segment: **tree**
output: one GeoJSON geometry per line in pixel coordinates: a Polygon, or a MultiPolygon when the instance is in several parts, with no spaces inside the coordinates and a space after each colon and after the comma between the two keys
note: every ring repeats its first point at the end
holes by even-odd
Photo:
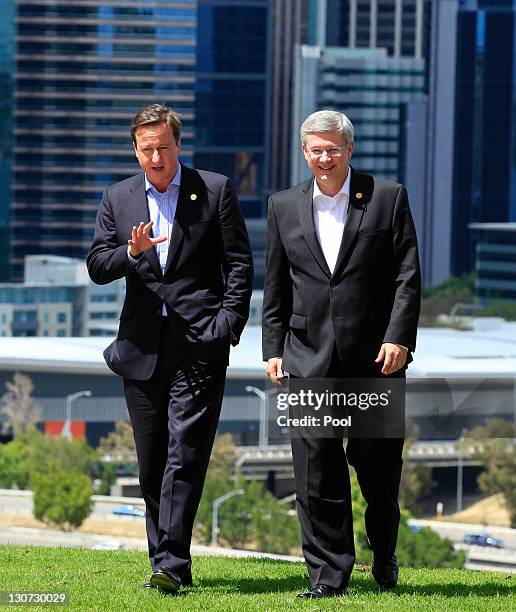
{"type": "Polygon", "coordinates": [[[444,314],[449,315],[453,307],[458,303],[474,303],[475,299],[474,292],[474,275],[473,273],[460,277],[452,277],[440,284],[430,287],[423,288],[420,322],[420,326],[429,326],[436,325],[438,315],[444,314]]]}
{"type": "Polygon", "coordinates": [[[14,437],[34,426],[42,420],[42,408],[32,399],[33,385],[31,379],[26,375],[16,372],[13,377],[13,382],[6,382],[6,386],[7,390],[2,398],[0,406],[0,412],[1,428],[3,433],[12,433],[14,437]]]}
{"type": "Polygon", "coordinates": [[[202,498],[196,520],[196,535],[207,544],[211,539],[211,525],[214,500],[232,490],[243,488],[245,494],[232,497],[219,507],[219,539],[230,546],[242,548],[257,547],[263,552],[288,553],[299,543],[299,525],[296,516],[291,513],[289,505],[280,502],[264,488],[262,483],[257,481],[245,481],[239,474],[235,474],[235,466],[238,456],[232,438],[228,433],[216,438],[202,498]]]}
{"type": "Polygon", "coordinates": [[[98,447],[99,451],[103,454],[112,454],[118,451],[135,451],[135,446],[133,430],[129,422],[120,420],[116,422],[114,431],[110,432],[107,436],[101,438],[98,447]]]}
{"type": "Polygon", "coordinates": [[[489,304],[480,309],[476,314],[481,317],[501,317],[507,321],[516,321],[516,304],[514,303],[501,300],[494,300],[489,304]]]}
{"type": "Polygon", "coordinates": [[[405,441],[403,452],[403,466],[399,492],[399,499],[400,505],[414,513],[418,511],[417,503],[421,497],[430,493],[433,486],[431,467],[419,464],[415,464],[408,461],[408,455],[411,445],[418,439],[419,429],[413,420],[407,418],[406,422],[405,441]]]}
{"type": "Polygon", "coordinates": [[[498,418],[493,418],[485,426],[476,427],[469,432],[468,437],[462,444],[463,450],[467,451],[473,448],[473,457],[479,459],[485,468],[478,478],[478,482],[481,490],[489,494],[496,494],[501,493],[510,517],[511,527],[516,528],[516,452],[515,448],[516,430],[516,425],[506,420],[498,418]]]}
{"type": "Polygon", "coordinates": [[[88,476],[75,469],[64,469],[58,460],[54,459],[48,462],[48,470],[44,472],[35,470],[31,472],[30,483],[33,492],[34,510],[34,516],[38,519],[59,527],[65,530],[69,530],[73,527],[79,527],[91,511],[92,507],[91,497],[93,493],[92,481],[88,476]]]}
{"type": "MultiPolygon", "coordinates": [[[[401,565],[415,567],[462,567],[464,563],[464,553],[454,551],[453,543],[449,539],[441,538],[434,532],[428,528],[422,529],[417,533],[412,532],[407,522],[410,517],[409,511],[403,510],[401,514],[396,552],[401,565]]],[[[356,557],[357,563],[370,564],[374,555],[368,546],[364,518],[366,504],[361,494],[356,477],[353,473],[351,481],[356,557]]]]}

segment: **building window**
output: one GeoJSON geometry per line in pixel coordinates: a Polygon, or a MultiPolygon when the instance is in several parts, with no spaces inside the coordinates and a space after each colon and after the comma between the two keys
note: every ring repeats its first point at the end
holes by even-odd
{"type": "Polygon", "coordinates": [[[60,329],[59,331],[58,329],[57,336],[60,337],[65,337],[66,335],[65,330],[60,329]]]}
{"type": "Polygon", "coordinates": [[[66,313],[62,312],[59,312],[57,317],[57,321],[60,323],[65,323],[67,319],[67,317],[66,313]]]}

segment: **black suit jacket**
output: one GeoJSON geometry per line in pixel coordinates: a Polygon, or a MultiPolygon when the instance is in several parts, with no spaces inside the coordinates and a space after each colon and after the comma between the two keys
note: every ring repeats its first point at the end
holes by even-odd
{"type": "Polygon", "coordinates": [[[148,380],[155,369],[159,349],[162,320],[162,307],[164,302],[168,312],[167,322],[177,342],[177,354],[169,356],[173,361],[190,357],[208,363],[215,360],[228,358],[230,338],[236,344],[248,317],[252,283],[252,257],[248,237],[238,201],[229,179],[219,174],[191,169],[183,165],[176,213],[169,246],[166,268],[162,275],[155,247],[145,251],[135,266],[128,261],[127,248],[133,225],[150,221],[143,173],[113,185],[105,191],[97,216],[94,240],[87,257],[89,275],[95,283],[104,284],[126,276],[126,293],[117,338],[103,353],[107,364],[116,373],[124,377],[139,380],[148,380]]]}
{"type": "Polygon", "coordinates": [[[420,274],[416,235],[405,188],[401,185],[352,170],[348,211],[336,266],[333,275],[329,270],[316,235],[313,217],[313,179],[274,195],[269,199],[267,246],[267,263],[264,292],[262,333],[263,337],[263,358],[283,357],[283,368],[294,375],[304,377],[324,377],[328,371],[334,346],[343,362],[372,364],[383,342],[393,342],[415,350],[417,325],[420,308],[420,274]]]}

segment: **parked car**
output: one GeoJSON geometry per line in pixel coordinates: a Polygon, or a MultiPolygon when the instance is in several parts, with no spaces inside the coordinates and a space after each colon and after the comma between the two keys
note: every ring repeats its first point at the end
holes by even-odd
{"type": "Polygon", "coordinates": [[[496,538],[492,537],[487,534],[478,534],[472,533],[464,535],[464,543],[467,544],[488,547],[503,548],[503,544],[502,541],[496,538]]]}
{"type": "Polygon", "coordinates": [[[137,508],[132,505],[120,505],[113,508],[112,513],[116,515],[127,516],[145,517],[145,512],[143,509],[137,508]]]}

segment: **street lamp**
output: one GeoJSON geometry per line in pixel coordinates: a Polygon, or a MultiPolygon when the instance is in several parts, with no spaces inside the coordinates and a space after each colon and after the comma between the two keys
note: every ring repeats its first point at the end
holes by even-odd
{"type": "Polygon", "coordinates": [[[244,489],[238,489],[229,492],[222,496],[214,500],[213,504],[212,519],[212,530],[211,545],[216,547],[217,543],[218,523],[218,510],[221,504],[232,497],[237,495],[241,495],[245,493],[244,489]]]}
{"type": "Polygon", "coordinates": [[[460,435],[457,448],[458,450],[457,477],[457,483],[456,506],[456,512],[458,513],[462,511],[463,492],[463,463],[464,459],[463,444],[468,428],[463,428],[460,435]]]}
{"type": "Polygon", "coordinates": [[[66,415],[64,424],[61,432],[61,436],[67,438],[68,440],[72,440],[71,421],[71,409],[72,403],[76,400],[81,397],[91,397],[93,393],[89,390],[83,390],[66,396],[66,415]]]}
{"type": "Polygon", "coordinates": [[[269,407],[269,399],[270,395],[275,394],[277,390],[273,389],[268,391],[264,391],[254,386],[246,386],[245,388],[246,392],[256,394],[261,401],[260,412],[259,444],[260,447],[269,447],[269,429],[268,425],[269,407]]]}

